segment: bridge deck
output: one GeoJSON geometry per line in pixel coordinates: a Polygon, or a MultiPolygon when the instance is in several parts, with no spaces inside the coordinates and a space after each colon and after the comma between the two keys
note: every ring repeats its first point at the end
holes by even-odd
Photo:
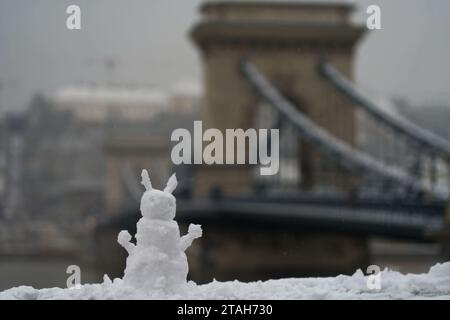
{"type": "MultiPolygon", "coordinates": [[[[360,200],[356,201],[343,199],[293,198],[274,198],[263,196],[250,196],[248,197],[212,199],[208,198],[182,199],[177,200],[177,220],[181,222],[191,222],[203,224],[237,225],[246,225],[264,229],[277,229],[339,233],[373,236],[383,236],[428,242],[436,241],[435,237],[442,231],[444,224],[445,203],[417,204],[413,203],[403,204],[392,202],[368,200],[364,201],[360,200]]],[[[139,209],[135,208],[112,219],[105,221],[98,226],[102,228],[129,228],[131,232],[140,216],[139,209]]]]}
{"type": "Polygon", "coordinates": [[[443,213],[445,207],[437,205],[427,206],[404,206],[380,204],[376,206],[371,203],[318,203],[277,201],[249,199],[227,199],[219,200],[198,199],[187,201],[180,201],[178,207],[178,216],[180,220],[205,221],[212,221],[221,223],[244,224],[249,224],[260,227],[305,230],[315,230],[366,235],[374,235],[413,239],[424,241],[433,241],[433,237],[441,231],[444,224],[443,213]]]}

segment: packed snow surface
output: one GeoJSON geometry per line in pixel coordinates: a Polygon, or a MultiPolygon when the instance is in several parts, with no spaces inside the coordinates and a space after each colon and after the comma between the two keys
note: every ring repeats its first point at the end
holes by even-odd
{"type": "Polygon", "coordinates": [[[238,281],[230,282],[222,282],[214,281],[205,285],[200,285],[190,282],[176,291],[162,289],[146,290],[126,285],[123,279],[115,279],[112,283],[107,280],[101,284],[89,284],[83,285],[79,288],[69,289],[52,288],[39,290],[28,287],[19,287],[8,290],[0,294],[0,299],[193,299],[331,299],[450,299],[450,263],[433,266],[428,274],[414,274],[404,275],[400,273],[386,270],[381,273],[382,285],[381,290],[369,290],[366,285],[367,277],[360,269],[352,276],[340,276],[333,278],[313,278],[272,280],[264,282],[243,283],[238,281]]]}
{"type": "Polygon", "coordinates": [[[0,293],[0,299],[192,299],[323,299],[450,299],[450,263],[439,264],[431,268],[427,274],[412,274],[404,275],[395,271],[384,270],[380,275],[380,289],[369,289],[368,283],[369,277],[359,270],[352,276],[341,275],[333,278],[314,278],[273,280],[248,283],[215,281],[201,286],[187,281],[188,267],[185,251],[194,240],[202,236],[202,228],[198,225],[190,225],[188,233],[181,237],[178,225],[174,220],[176,209],[176,201],[172,194],[177,184],[175,176],[170,178],[164,191],[153,189],[147,170],[142,172],[142,182],[146,190],[141,200],[141,210],[142,216],[137,225],[136,244],[130,242],[131,236],[126,230],[119,233],[118,242],[128,253],[127,263],[123,279],[110,280],[105,274],[103,283],[82,285],[72,288],[53,288],[40,290],[25,286],[13,288],[0,293]]]}

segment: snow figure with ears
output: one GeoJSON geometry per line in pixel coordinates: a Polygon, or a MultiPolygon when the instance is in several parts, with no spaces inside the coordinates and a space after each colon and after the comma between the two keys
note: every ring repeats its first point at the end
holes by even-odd
{"type": "Polygon", "coordinates": [[[123,281],[128,285],[145,290],[161,289],[171,291],[187,284],[188,265],[185,250],[192,244],[193,240],[202,236],[201,226],[192,224],[189,227],[188,234],[181,238],[178,223],[174,219],[176,212],[176,200],[172,193],[177,186],[177,182],[175,174],[171,176],[164,191],[153,189],[147,170],[142,170],[142,183],[146,190],[141,199],[140,210],[143,217],[137,222],[136,245],[130,242],[132,236],[126,231],[121,231],[118,236],[118,243],[128,251],[128,256],[123,281]]]}

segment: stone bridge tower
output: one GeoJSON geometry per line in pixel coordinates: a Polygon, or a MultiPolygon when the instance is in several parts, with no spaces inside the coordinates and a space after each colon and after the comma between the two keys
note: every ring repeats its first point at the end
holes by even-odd
{"type": "MultiPolygon", "coordinates": [[[[240,72],[239,63],[244,58],[254,63],[283,94],[294,102],[315,122],[339,138],[354,145],[355,133],[354,110],[347,100],[321,78],[317,71],[318,64],[323,59],[329,61],[344,74],[351,78],[354,46],[363,33],[363,29],[351,24],[350,15],[353,8],[350,4],[334,1],[295,1],[291,0],[273,1],[254,0],[234,1],[221,1],[206,1],[201,7],[202,17],[190,33],[201,51],[204,71],[205,105],[202,117],[204,129],[213,127],[222,130],[229,128],[239,128],[246,129],[252,127],[255,110],[259,103],[251,88],[240,72]]],[[[249,166],[204,166],[199,168],[196,179],[196,194],[206,194],[212,186],[219,185],[226,194],[241,193],[251,189],[252,171],[249,166]]],[[[321,169],[318,165],[319,155],[308,146],[302,147],[301,159],[302,185],[307,190],[319,184],[321,169]]]]}

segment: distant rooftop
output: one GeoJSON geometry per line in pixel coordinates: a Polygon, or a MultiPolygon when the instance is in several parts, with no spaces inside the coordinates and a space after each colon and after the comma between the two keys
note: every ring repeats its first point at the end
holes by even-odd
{"type": "Polygon", "coordinates": [[[157,90],[137,88],[135,89],[131,89],[123,87],[111,87],[89,86],[68,86],[60,89],[51,97],[53,101],[61,103],[99,102],[106,103],[137,103],[166,104],[168,98],[165,93],[157,90]]]}
{"type": "Polygon", "coordinates": [[[255,4],[261,3],[266,4],[322,4],[324,5],[329,4],[349,5],[354,4],[355,0],[206,0],[202,3],[206,4],[233,3],[237,3],[248,4],[246,3],[255,4]]]}
{"type": "Polygon", "coordinates": [[[68,111],[76,116],[79,120],[90,122],[105,122],[112,118],[130,121],[147,121],[162,111],[187,113],[191,112],[199,105],[198,101],[201,90],[195,82],[191,81],[184,81],[176,84],[169,90],[165,91],[149,88],[137,87],[85,85],[62,87],[48,97],[54,108],[61,111],[68,111]]]}
{"type": "Polygon", "coordinates": [[[201,8],[204,20],[213,21],[229,22],[264,23],[288,23],[319,24],[340,24],[348,24],[350,20],[350,14],[354,6],[354,0],[207,0],[202,3],[201,8]]]}

